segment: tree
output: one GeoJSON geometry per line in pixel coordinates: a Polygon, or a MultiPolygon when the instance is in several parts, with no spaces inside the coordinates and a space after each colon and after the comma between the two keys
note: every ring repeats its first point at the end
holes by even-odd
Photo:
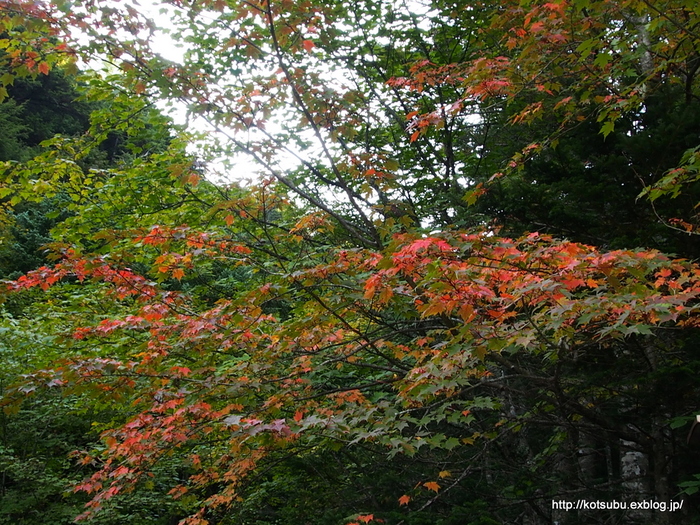
{"type": "MultiPolygon", "coordinates": [[[[153,152],[162,152],[173,138],[167,121],[146,106],[136,109],[129,134],[108,125],[104,140],[97,131],[107,115],[113,116],[126,108],[100,89],[104,83],[87,75],[77,79],[60,68],[34,76],[17,74],[3,91],[7,97],[0,108],[5,124],[2,156],[3,182],[3,239],[0,255],[0,277],[12,279],[51,261],[45,245],[53,240],[48,232],[61,224],[65,230],[53,232],[54,237],[79,243],[99,225],[81,225],[74,213],[87,206],[85,188],[80,188],[78,182],[99,173],[102,179],[107,179],[111,169],[124,168],[133,162],[132,156],[146,146],[153,152]],[[90,137],[79,138],[90,128],[91,119],[94,127],[90,137]],[[62,169],[50,171],[59,156],[62,169]],[[65,228],[72,220],[76,230],[67,233],[65,228]]],[[[86,467],[77,465],[70,452],[94,446],[99,435],[98,426],[121,421],[113,407],[81,404],[76,396],[66,398],[55,392],[41,392],[18,411],[0,415],[0,522],[5,523],[71,523],[86,501],[81,494],[71,495],[70,488],[84,476],[86,467]]],[[[0,327],[2,331],[0,389],[3,393],[24,374],[48,366],[56,359],[62,340],[60,324],[62,316],[43,295],[30,292],[6,297],[0,327]]],[[[147,522],[167,523],[179,510],[157,496],[162,485],[159,481],[147,493],[122,500],[119,505],[113,505],[109,517],[100,517],[104,523],[140,518],[147,522]]],[[[54,297],[65,306],[70,305],[73,313],[100,310],[104,305],[89,299],[88,294],[73,289],[54,297]]],[[[171,476],[175,466],[166,464],[162,469],[163,475],[171,476]]],[[[172,190],[165,200],[177,202],[172,190]]],[[[113,215],[109,221],[105,217],[102,224],[115,224],[113,215]]],[[[106,186],[99,179],[91,189],[106,186]]],[[[163,192],[150,196],[163,199],[163,192]]],[[[101,207],[111,204],[102,198],[101,207]]],[[[9,68],[2,79],[8,79],[9,68]]]]}
{"type": "MultiPolygon", "coordinates": [[[[93,82],[116,99],[112,107],[93,116],[90,134],[76,141],[56,139],[42,156],[7,170],[8,192],[21,200],[66,193],[74,214],[54,229],[56,264],[41,267],[8,284],[8,294],[41,288],[54,296],[45,314],[58,322],[35,329],[55,339],[63,355],[29,376],[5,397],[9,409],[31,391],[59,388],[88,407],[119,404],[125,408],[101,427],[102,448],[84,452],[81,462],[96,468],[76,489],[92,496],[84,518],[118,506],[119,498],[168,492],[183,523],[298,522],[300,505],[317,509],[319,496],[338,503],[311,519],[319,523],[388,521],[456,523],[477,512],[476,523],[587,520],[591,515],[557,515],[551,499],[656,499],[667,502],[698,469],[680,430],[695,409],[697,265],[637,245],[681,246],[670,232],[639,233],[619,219],[630,216],[653,225],[654,213],[627,204],[614,211],[600,201],[607,172],[621,170],[609,193],[627,200],[633,174],[648,185],[677,163],[693,175],[692,143],[669,144],[669,156],[657,165],[645,155],[642,144],[668,144],[657,129],[695,129],[678,108],[695,111],[695,13],[682,3],[617,2],[460,4],[436,2],[409,10],[385,3],[343,4],[266,2],[229,5],[215,2],[172,9],[173,22],[181,34],[193,36],[181,64],[166,61],[150,50],[153,25],[131,7],[94,6],[44,18],[57,35],[79,26],[92,36],[89,47],[69,46],[77,53],[107,53],[124,74],[93,82]],[[222,134],[222,151],[246,154],[258,163],[261,178],[249,186],[216,186],[202,181],[199,165],[178,140],[158,152],[132,140],[130,162],[98,173],[81,169],[78,162],[116,129],[134,138],[147,128],[138,118],[156,96],[180,100],[222,134]],[[607,212],[603,221],[589,217],[603,248],[521,231],[538,224],[581,240],[580,218],[587,210],[571,210],[568,203],[590,190],[586,202],[607,212]],[[595,173],[599,188],[585,187],[595,173]],[[537,204],[561,206],[550,213],[537,204]],[[270,493],[278,498],[258,507],[270,493]]],[[[670,513],[627,513],[627,521],[669,521],[670,513]]],[[[652,196],[681,189],[667,174],[652,196]]],[[[613,521],[619,514],[596,511],[595,519],[613,521]]]]}

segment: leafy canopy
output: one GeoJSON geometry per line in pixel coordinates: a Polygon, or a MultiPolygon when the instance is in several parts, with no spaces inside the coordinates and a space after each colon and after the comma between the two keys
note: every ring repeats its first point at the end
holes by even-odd
{"type": "MultiPolygon", "coordinates": [[[[13,348],[44,340],[36,365],[4,395],[10,415],[27,395],[60,390],[81,410],[99,413],[100,444],[85,445],[75,456],[88,473],[74,488],[91,498],[79,519],[109,516],[131,500],[168,502],[168,513],[153,517],[187,524],[300,521],[300,508],[319,508],[318,523],[460,521],[476,514],[482,523],[552,518],[551,500],[564,494],[634,496],[649,493],[666,500],[697,465],[672,428],[683,425],[694,408],[695,341],[700,270],[695,263],[666,256],[652,246],[696,251],[658,223],[662,212],[693,234],[693,222],[677,218],[693,207],[697,144],[675,140],[662,160],[649,157],[644,147],[667,143],[660,130],[694,130],[697,101],[697,10],[682,1],[419,3],[230,2],[166,3],[174,34],[183,42],[182,62],[167,61],[154,51],[157,27],[132,4],[10,4],[3,13],[2,96],[18,77],[38,78],[78,57],[107,57],[113,73],[87,78],[84,98],[96,104],[86,135],[51,137],[35,157],[2,164],[2,195],[9,207],[64,198],[68,214],[52,230],[52,261],[6,284],[7,295],[30,297],[28,305],[8,311],[4,322],[25,325],[13,348]],[[154,100],[176,101],[216,131],[198,160],[186,147],[193,140],[152,109],[154,100]],[[257,165],[250,184],[215,185],[204,179],[203,160],[226,155],[232,175],[242,154],[257,165]],[[655,460],[655,470],[633,480],[626,465],[634,453],[655,460]],[[642,189],[653,199],[684,194],[687,202],[661,209],[634,200],[642,189]],[[122,146],[104,162],[96,152],[117,139],[122,146]],[[522,232],[538,226],[573,240],[522,232]],[[317,497],[338,502],[323,514],[317,497]]],[[[4,114],[19,126],[10,104],[4,114]]]]}

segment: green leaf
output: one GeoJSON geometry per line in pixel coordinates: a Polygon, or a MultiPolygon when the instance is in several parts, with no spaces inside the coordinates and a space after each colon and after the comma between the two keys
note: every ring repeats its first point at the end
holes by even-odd
{"type": "Polygon", "coordinates": [[[604,137],[607,137],[610,133],[614,131],[615,127],[615,122],[611,120],[607,120],[602,126],[600,132],[604,137]]]}

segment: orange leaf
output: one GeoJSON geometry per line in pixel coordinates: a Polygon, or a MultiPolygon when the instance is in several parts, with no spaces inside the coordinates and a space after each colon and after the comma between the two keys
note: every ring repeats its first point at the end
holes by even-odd
{"type": "Polygon", "coordinates": [[[468,304],[462,304],[459,309],[459,314],[462,319],[465,323],[470,322],[474,317],[474,309],[472,305],[468,304]]]}
{"type": "Polygon", "coordinates": [[[50,68],[49,64],[45,62],[41,62],[38,66],[38,68],[39,72],[45,75],[48,75],[49,73],[50,68]]]}
{"type": "Polygon", "coordinates": [[[185,272],[181,268],[176,268],[172,273],[172,277],[177,279],[180,280],[183,276],[184,278],[185,272]]]}
{"type": "Polygon", "coordinates": [[[411,497],[407,495],[403,495],[403,496],[399,498],[399,504],[402,505],[407,505],[410,501],[411,497]]]}
{"type": "Polygon", "coordinates": [[[169,494],[175,499],[177,499],[181,497],[188,492],[188,488],[184,486],[180,485],[179,485],[169,491],[169,494]]]}
{"type": "Polygon", "coordinates": [[[424,487],[430,490],[437,492],[440,490],[440,486],[435,482],[427,482],[423,484],[424,487]]]}
{"type": "Polygon", "coordinates": [[[310,52],[315,46],[314,42],[311,40],[304,40],[302,43],[302,44],[304,48],[307,52],[310,52]]]}
{"type": "Polygon", "coordinates": [[[359,520],[365,523],[369,523],[370,520],[371,522],[374,518],[373,514],[368,514],[370,515],[364,515],[358,516],[358,520],[359,520]]]}
{"type": "Polygon", "coordinates": [[[380,293],[379,300],[380,304],[385,304],[389,302],[393,295],[393,290],[388,287],[384,287],[380,293]]]}
{"type": "Polygon", "coordinates": [[[597,280],[590,278],[586,280],[586,285],[591,288],[597,288],[599,287],[599,283],[597,280]]]}
{"type": "Polygon", "coordinates": [[[579,278],[572,278],[568,279],[563,279],[562,282],[567,289],[571,291],[581,286],[585,286],[586,283],[581,279],[579,278]]]}

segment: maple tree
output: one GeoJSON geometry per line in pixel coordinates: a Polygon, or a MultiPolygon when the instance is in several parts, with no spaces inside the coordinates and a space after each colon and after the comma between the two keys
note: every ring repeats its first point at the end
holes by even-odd
{"type": "MultiPolygon", "coordinates": [[[[627,245],[615,251],[536,233],[501,235],[531,227],[523,218],[515,226],[501,209],[511,187],[547,187],[541,166],[572,138],[589,137],[571,156],[585,170],[599,162],[586,148],[598,132],[625,156],[624,137],[648,133],[656,94],[696,107],[696,12],[683,2],[474,3],[432,2],[426,6],[377,3],[265,2],[168,4],[174,34],[185,35],[184,59],[173,63],[153,52],[155,25],[131,5],[11,3],[4,12],[3,86],[20,77],[45,75],[74,56],[107,56],[120,75],[86,76],[85,99],[110,102],[93,113],[88,134],[47,140],[35,159],[2,164],[2,193],[9,207],[66,195],[70,214],[53,229],[52,262],[7,283],[7,295],[44,292],[4,322],[23,325],[13,346],[44,339],[46,350],[2,401],[9,414],[30,394],[59,390],[81,410],[120,409],[99,422],[100,443],[75,452],[74,461],[90,473],[74,488],[91,499],[78,519],[101,519],[135,494],[169,502],[170,516],[187,524],[308,520],[309,508],[319,509],[318,523],[460,522],[477,512],[482,523],[552,518],[551,498],[570,496],[610,499],[648,496],[668,501],[698,469],[678,432],[695,410],[695,355],[700,270],[696,264],[627,245]],[[253,158],[259,171],[251,184],[211,184],[187,146],[192,140],[151,108],[154,98],[179,101],[219,133],[209,151],[253,158]],[[121,133],[124,153],[114,166],[95,166],[90,157],[115,133],[121,133]],[[76,28],[89,35],[89,43],[73,38],[76,28]],[[329,511],[320,497],[339,502],[329,511]]],[[[683,142],[670,157],[639,176],[651,197],[692,193],[697,155],[683,142]]]]}

